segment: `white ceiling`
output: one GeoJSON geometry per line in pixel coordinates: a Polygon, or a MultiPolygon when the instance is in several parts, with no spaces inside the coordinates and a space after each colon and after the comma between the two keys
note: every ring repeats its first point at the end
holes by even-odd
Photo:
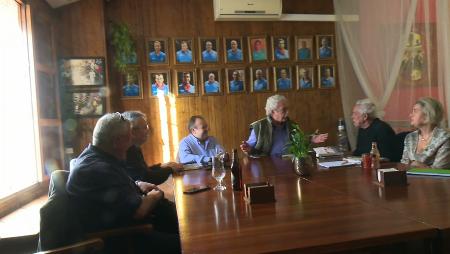
{"type": "Polygon", "coordinates": [[[52,8],[56,8],[60,7],[64,5],[71,4],[71,3],[79,1],[80,0],[46,0],[50,5],[52,8]]]}

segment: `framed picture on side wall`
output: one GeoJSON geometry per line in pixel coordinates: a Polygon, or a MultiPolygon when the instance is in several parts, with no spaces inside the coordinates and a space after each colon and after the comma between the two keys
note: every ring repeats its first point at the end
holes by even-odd
{"type": "Polygon", "coordinates": [[[74,57],[72,58],[63,58],[59,60],[59,73],[61,85],[69,87],[72,86],[105,86],[105,59],[102,57],[74,57]]]}
{"type": "Polygon", "coordinates": [[[334,36],[332,35],[316,35],[316,41],[317,47],[316,45],[317,58],[320,60],[332,59],[335,55],[334,42],[334,36]]]}
{"type": "Polygon", "coordinates": [[[98,117],[102,116],[105,112],[105,99],[103,95],[98,91],[82,91],[78,92],[72,92],[73,113],[77,116],[86,117],[98,117]]]}
{"type": "Polygon", "coordinates": [[[266,36],[249,36],[248,39],[249,51],[249,55],[251,62],[265,62],[268,60],[267,47],[268,47],[267,42],[266,36]]]}
{"type": "Polygon", "coordinates": [[[272,56],[274,61],[286,61],[290,59],[290,55],[291,51],[289,36],[272,36],[272,56]]]}

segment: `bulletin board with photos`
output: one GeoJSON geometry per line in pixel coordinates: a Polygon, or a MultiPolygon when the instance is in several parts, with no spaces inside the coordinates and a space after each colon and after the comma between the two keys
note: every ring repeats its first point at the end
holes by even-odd
{"type": "Polygon", "coordinates": [[[293,36],[283,35],[270,35],[261,34],[246,36],[228,36],[220,37],[208,36],[167,38],[169,37],[145,38],[147,71],[147,83],[143,87],[142,80],[143,73],[138,72],[122,77],[122,98],[129,99],[143,99],[143,90],[148,90],[147,94],[151,99],[172,94],[176,96],[214,96],[228,94],[299,91],[305,91],[319,89],[332,89],[336,87],[336,79],[337,69],[336,65],[334,35],[330,34],[304,35],[293,36]],[[130,86],[128,81],[133,82],[130,86]]]}

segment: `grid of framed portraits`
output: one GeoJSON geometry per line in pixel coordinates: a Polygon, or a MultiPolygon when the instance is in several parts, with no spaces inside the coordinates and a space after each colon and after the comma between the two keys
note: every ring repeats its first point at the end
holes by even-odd
{"type": "Polygon", "coordinates": [[[70,100],[70,104],[72,112],[75,116],[82,117],[97,117],[103,115],[105,111],[105,59],[102,57],[72,57],[68,58],[61,58],[58,63],[60,84],[66,95],[67,100],[70,100]]]}
{"type": "Polygon", "coordinates": [[[282,35],[270,36],[262,34],[249,36],[201,37],[145,38],[146,62],[149,67],[144,78],[148,81],[143,85],[143,74],[137,65],[130,65],[129,73],[122,75],[121,82],[123,99],[142,99],[145,91],[151,99],[172,94],[176,96],[213,96],[227,94],[278,92],[295,90],[328,89],[336,87],[335,77],[336,73],[334,35],[328,34],[295,36],[282,35]]]}

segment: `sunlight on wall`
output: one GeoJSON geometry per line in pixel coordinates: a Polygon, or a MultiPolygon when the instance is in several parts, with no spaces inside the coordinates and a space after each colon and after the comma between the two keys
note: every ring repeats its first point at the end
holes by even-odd
{"type": "Polygon", "coordinates": [[[170,161],[170,143],[168,127],[168,123],[167,108],[165,99],[164,95],[160,95],[162,96],[158,96],[159,105],[160,119],[160,124],[162,143],[163,158],[163,162],[167,162],[170,161]]]}
{"type": "Polygon", "coordinates": [[[172,143],[173,152],[172,157],[173,159],[177,158],[179,140],[178,131],[177,115],[176,110],[176,99],[175,97],[172,93],[169,97],[170,111],[170,116],[171,122],[170,120],[171,125],[172,143]]]}

